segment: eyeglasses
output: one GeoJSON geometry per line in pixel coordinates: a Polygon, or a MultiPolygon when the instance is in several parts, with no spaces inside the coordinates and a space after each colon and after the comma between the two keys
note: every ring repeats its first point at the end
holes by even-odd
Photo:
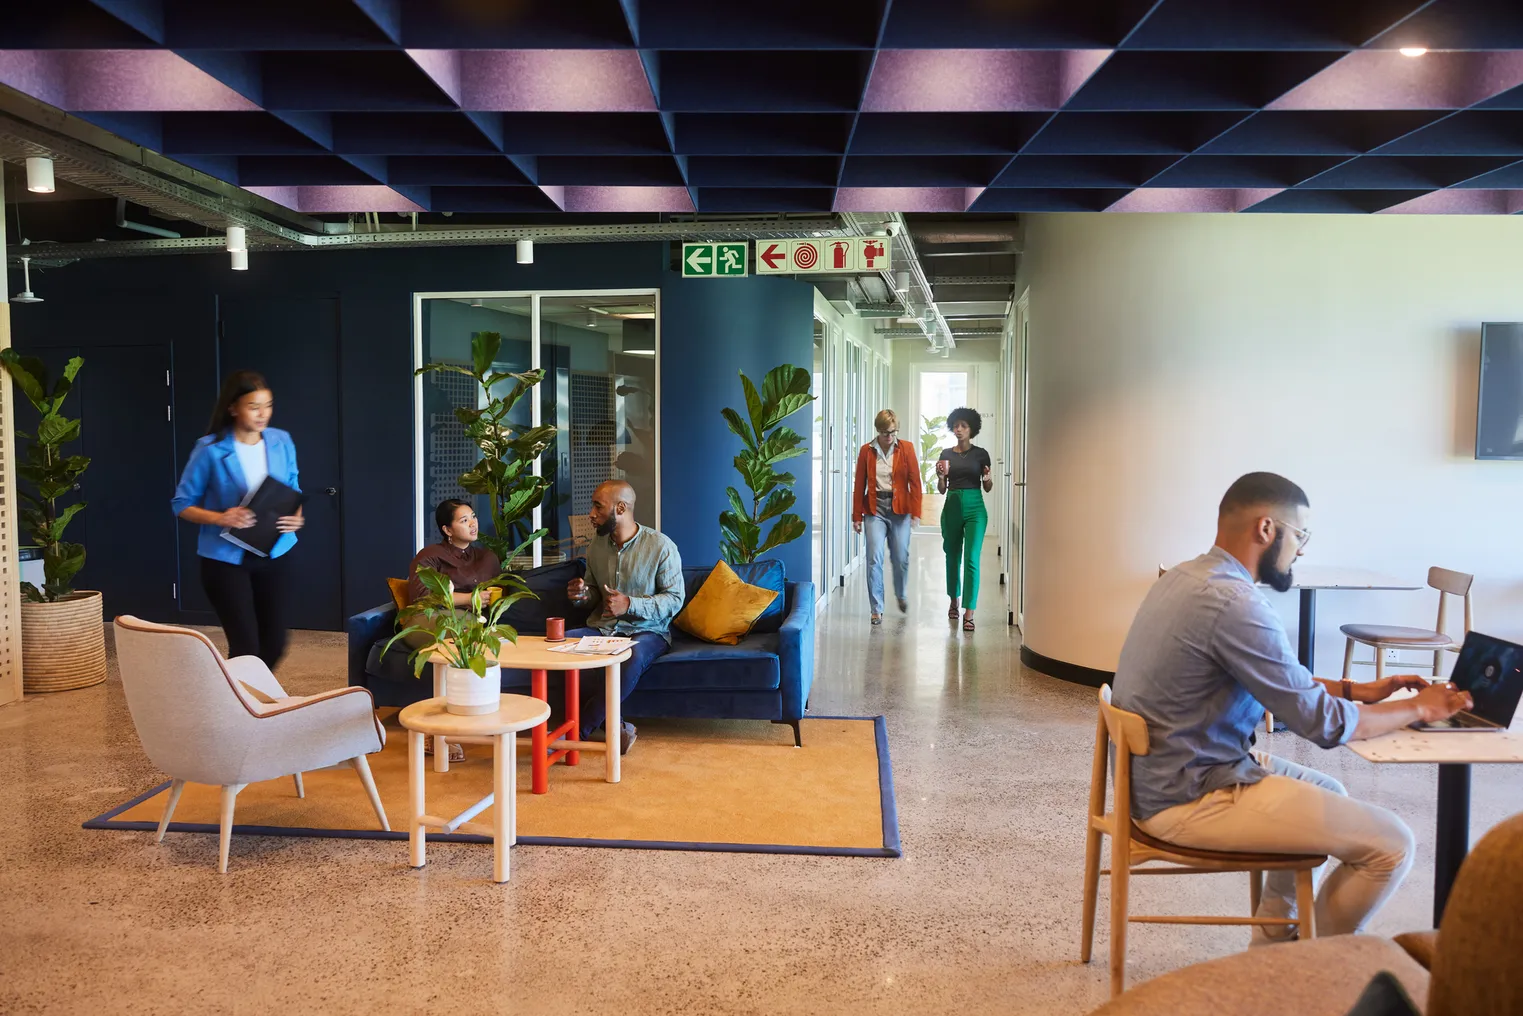
{"type": "Polygon", "coordinates": [[[880,436],[897,437],[898,432],[896,428],[892,430],[882,431],[878,432],[880,436]]]}
{"type": "Polygon", "coordinates": [[[1308,529],[1302,529],[1281,520],[1271,518],[1275,523],[1292,531],[1296,536],[1298,549],[1305,548],[1311,537],[1311,531],[1308,529]]]}

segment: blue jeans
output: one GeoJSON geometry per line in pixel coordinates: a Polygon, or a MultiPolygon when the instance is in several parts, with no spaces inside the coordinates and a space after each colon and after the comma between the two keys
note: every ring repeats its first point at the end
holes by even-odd
{"type": "Polygon", "coordinates": [[[866,566],[868,591],[871,613],[882,614],[884,607],[883,561],[885,546],[888,550],[893,571],[893,583],[896,597],[904,599],[909,565],[909,551],[911,520],[909,514],[880,513],[864,515],[863,524],[866,541],[866,566]]]}
{"type": "MultiPolygon", "coordinates": [[[[651,632],[641,632],[633,636],[632,656],[620,666],[620,701],[627,699],[650,664],[669,649],[665,636],[651,632]]],[[[584,739],[603,724],[606,714],[604,690],[604,670],[582,671],[580,678],[579,716],[582,735],[584,739]]],[[[551,672],[548,676],[549,701],[552,707],[551,727],[564,720],[564,673],[551,672]]],[[[567,639],[603,635],[597,628],[581,627],[566,631],[567,639]]]]}

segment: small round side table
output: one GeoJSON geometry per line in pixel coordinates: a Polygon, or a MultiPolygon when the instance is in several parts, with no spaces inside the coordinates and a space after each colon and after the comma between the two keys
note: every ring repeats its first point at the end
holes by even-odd
{"type": "Polygon", "coordinates": [[[494,808],[492,831],[494,847],[493,880],[499,883],[509,880],[509,849],[516,841],[516,762],[517,732],[543,725],[551,712],[548,703],[528,696],[503,694],[497,712],[483,715],[457,715],[447,712],[444,698],[431,698],[404,707],[398,719],[408,733],[411,816],[409,836],[411,867],[419,868],[425,865],[425,830],[432,826],[450,834],[488,808],[494,808]],[[425,736],[480,739],[493,745],[493,792],[450,820],[427,814],[425,800],[425,736]]]}

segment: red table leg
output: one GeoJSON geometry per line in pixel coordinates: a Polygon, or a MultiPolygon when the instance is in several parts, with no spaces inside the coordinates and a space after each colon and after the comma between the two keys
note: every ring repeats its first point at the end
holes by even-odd
{"type": "MultiPolygon", "coordinates": [[[[580,740],[579,691],[579,670],[565,671],[565,704],[570,730],[568,737],[573,740],[580,740]]],[[[579,765],[580,751],[567,751],[566,763],[571,766],[579,765]]]]}
{"type": "MultiPolygon", "coordinates": [[[[544,794],[548,792],[548,775],[549,759],[547,753],[547,744],[548,720],[532,728],[531,742],[532,746],[531,765],[531,788],[533,794],[544,794]]],[[[531,674],[531,695],[542,701],[548,701],[547,674],[545,670],[533,670],[531,674]]]]}

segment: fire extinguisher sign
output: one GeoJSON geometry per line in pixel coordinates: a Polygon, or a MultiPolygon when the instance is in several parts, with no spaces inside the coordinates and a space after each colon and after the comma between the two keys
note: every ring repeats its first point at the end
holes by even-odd
{"type": "Polygon", "coordinates": [[[828,239],[757,241],[756,274],[847,273],[887,271],[891,263],[891,240],[885,237],[845,237],[828,239]]]}

